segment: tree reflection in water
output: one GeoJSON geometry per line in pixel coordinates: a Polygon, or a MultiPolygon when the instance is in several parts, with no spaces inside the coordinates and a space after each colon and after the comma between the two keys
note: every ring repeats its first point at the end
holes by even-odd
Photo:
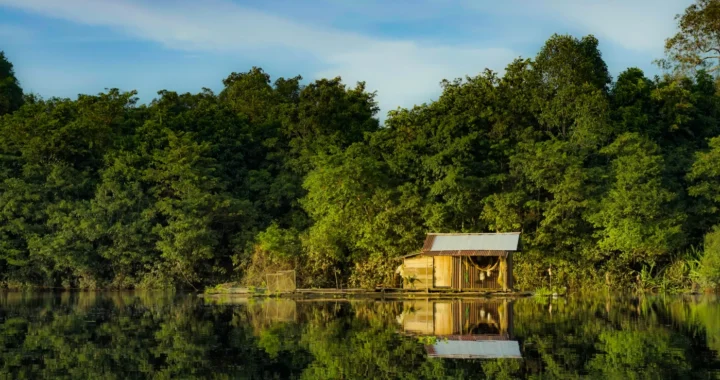
{"type": "Polygon", "coordinates": [[[0,296],[0,378],[27,379],[47,378],[88,379],[153,378],[277,379],[288,378],[323,379],[378,379],[471,378],[714,378],[720,375],[720,305],[714,297],[688,298],[650,297],[646,298],[582,297],[564,299],[478,300],[376,302],[372,301],[328,302],[280,300],[205,301],[195,296],[139,293],[5,293],[0,296]],[[495,343],[517,345],[521,359],[495,343]]]}

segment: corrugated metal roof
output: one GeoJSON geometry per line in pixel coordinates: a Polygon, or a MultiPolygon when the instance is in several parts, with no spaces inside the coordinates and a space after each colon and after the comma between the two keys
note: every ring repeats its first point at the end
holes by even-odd
{"type": "Polygon", "coordinates": [[[425,346],[429,357],[460,358],[522,358],[518,341],[463,341],[449,340],[447,341],[440,341],[430,346],[425,346]]]}
{"type": "Polygon", "coordinates": [[[428,251],[432,250],[432,248],[435,238],[436,235],[434,234],[428,234],[426,237],[422,250],[423,251],[428,251]]]}
{"type": "Polygon", "coordinates": [[[517,251],[519,246],[520,233],[475,233],[473,234],[428,234],[423,250],[426,251],[517,251]]]}
{"type": "Polygon", "coordinates": [[[453,251],[447,250],[449,251],[427,251],[422,253],[423,255],[428,256],[494,256],[507,257],[508,251],[488,250],[467,250],[453,251]]]}

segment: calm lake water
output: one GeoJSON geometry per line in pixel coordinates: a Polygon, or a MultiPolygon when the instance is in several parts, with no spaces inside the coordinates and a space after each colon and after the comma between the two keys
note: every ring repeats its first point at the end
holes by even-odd
{"type": "Polygon", "coordinates": [[[23,379],[115,379],[138,378],[184,379],[197,378],[224,379],[281,379],[285,378],[330,379],[521,378],[676,379],[689,378],[720,379],[720,304],[715,297],[582,297],[555,299],[528,298],[512,301],[478,299],[449,300],[365,301],[321,301],[261,300],[208,301],[193,295],[138,293],[79,293],[0,293],[0,378],[23,379]]]}

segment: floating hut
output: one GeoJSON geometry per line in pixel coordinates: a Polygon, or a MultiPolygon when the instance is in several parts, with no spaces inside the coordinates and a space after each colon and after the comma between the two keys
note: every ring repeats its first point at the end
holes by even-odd
{"type": "Polygon", "coordinates": [[[430,289],[501,291],[509,291],[513,288],[512,255],[520,249],[520,233],[453,233],[449,234],[431,233],[427,235],[422,251],[401,257],[403,263],[396,271],[403,279],[403,289],[430,289]]]}
{"type": "Polygon", "coordinates": [[[513,339],[513,301],[501,300],[446,300],[440,301],[418,300],[404,302],[403,312],[397,319],[406,334],[430,338],[426,340],[425,348],[429,357],[464,359],[485,358],[521,358],[519,342],[513,339]]]}

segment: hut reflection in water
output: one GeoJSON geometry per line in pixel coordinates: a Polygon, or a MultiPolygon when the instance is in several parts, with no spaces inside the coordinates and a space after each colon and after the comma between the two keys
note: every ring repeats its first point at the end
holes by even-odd
{"type": "Polygon", "coordinates": [[[513,316],[512,301],[504,300],[473,300],[460,299],[456,300],[416,300],[403,302],[403,312],[397,318],[397,322],[401,325],[404,332],[408,334],[428,338],[425,348],[429,357],[458,358],[521,358],[519,343],[513,339],[513,316]]]}

